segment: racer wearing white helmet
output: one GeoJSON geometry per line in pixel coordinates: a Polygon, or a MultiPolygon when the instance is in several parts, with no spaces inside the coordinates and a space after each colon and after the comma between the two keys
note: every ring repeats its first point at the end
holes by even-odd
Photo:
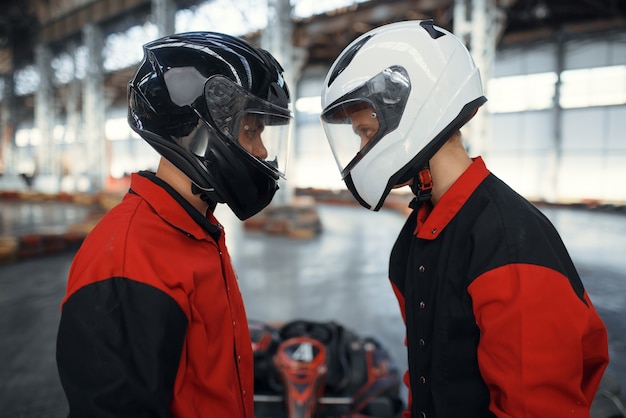
{"type": "Polygon", "coordinates": [[[391,189],[413,180],[412,190],[418,195],[429,187],[422,185],[428,178],[420,180],[420,172],[428,166],[428,161],[450,136],[469,120],[485,100],[479,71],[463,43],[447,30],[434,25],[432,20],[393,23],[377,28],[357,38],[337,58],[326,77],[321,97],[323,112],[321,118],[324,129],[345,183],[361,206],[376,211],[380,209],[391,189]]]}

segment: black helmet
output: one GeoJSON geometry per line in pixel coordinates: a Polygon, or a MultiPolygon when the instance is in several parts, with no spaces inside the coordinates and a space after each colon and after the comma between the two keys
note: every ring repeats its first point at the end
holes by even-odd
{"type": "Polygon", "coordinates": [[[243,220],[257,213],[270,203],[278,187],[277,180],[284,176],[292,115],[288,107],[290,100],[287,86],[282,76],[283,69],[270,53],[238,38],[219,33],[193,32],[164,37],[144,45],[144,58],[133,79],[129,82],[128,95],[129,104],[128,121],[131,127],[161,155],[189,177],[195,186],[211,201],[228,205],[239,219],[243,220]]]}

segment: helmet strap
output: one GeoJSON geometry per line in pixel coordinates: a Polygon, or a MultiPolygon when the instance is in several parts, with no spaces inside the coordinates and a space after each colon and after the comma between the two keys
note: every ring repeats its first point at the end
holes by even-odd
{"type": "Polygon", "coordinates": [[[428,165],[424,169],[418,170],[416,174],[410,187],[412,191],[416,197],[412,201],[409,206],[414,209],[419,206],[426,201],[430,200],[432,193],[432,189],[433,185],[430,170],[428,165]]]}
{"type": "Polygon", "coordinates": [[[199,195],[202,201],[207,202],[211,211],[215,210],[218,200],[217,195],[214,190],[215,189],[206,190],[199,187],[193,182],[191,184],[191,192],[195,195],[199,195]]]}

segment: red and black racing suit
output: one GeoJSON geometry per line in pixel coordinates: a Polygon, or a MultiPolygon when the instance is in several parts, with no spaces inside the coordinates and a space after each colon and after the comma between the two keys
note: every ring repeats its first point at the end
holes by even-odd
{"type": "Polygon", "coordinates": [[[570,257],[555,228],[541,212],[488,171],[481,158],[477,158],[434,207],[425,203],[409,217],[392,250],[389,275],[406,323],[409,370],[404,381],[409,387],[409,408],[404,417],[470,418],[475,417],[589,417],[590,406],[608,361],[608,346],[606,329],[588,297],[570,257]]]}
{"type": "Polygon", "coordinates": [[[57,340],[57,361],[60,378],[68,400],[71,418],[128,417],[175,417],[179,418],[236,417],[253,418],[253,361],[248,326],[241,295],[226,247],[223,230],[210,212],[204,217],[170,187],[151,173],[132,174],[130,191],[119,205],[109,211],[88,236],[79,250],[71,267],[57,340]]]}

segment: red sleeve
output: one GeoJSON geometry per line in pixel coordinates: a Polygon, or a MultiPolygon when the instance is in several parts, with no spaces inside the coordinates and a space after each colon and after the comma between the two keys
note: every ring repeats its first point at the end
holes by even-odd
{"type": "Polygon", "coordinates": [[[478,348],[478,360],[481,373],[490,391],[490,409],[497,417],[532,417],[563,416],[588,418],[591,404],[608,360],[608,345],[606,329],[586,294],[584,302],[577,296],[567,278],[556,271],[538,265],[517,264],[504,266],[481,275],[469,287],[474,312],[481,336],[478,348]]]}
{"type": "MultiPolygon", "coordinates": [[[[408,393],[407,408],[402,414],[402,418],[410,418],[411,414],[410,413],[412,403],[412,399],[410,383],[410,379],[408,370],[406,370],[403,376],[403,381],[408,389],[408,393]]],[[[404,298],[403,294],[400,292],[393,282],[391,282],[393,290],[398,300],[403,320],[406,326],[406,319],[404,298]]],[[[407,346],[407,339],[405,335],[404,345],[407,346]]]]}

